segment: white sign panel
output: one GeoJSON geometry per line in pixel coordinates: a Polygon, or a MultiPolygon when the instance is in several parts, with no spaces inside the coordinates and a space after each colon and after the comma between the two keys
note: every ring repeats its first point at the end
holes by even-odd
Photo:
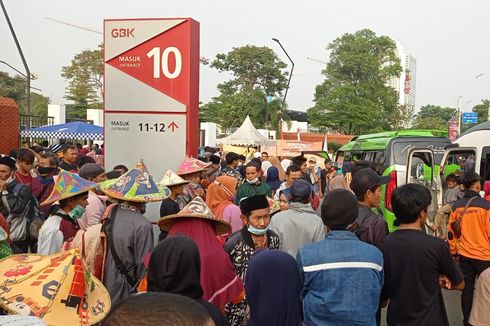
{"type": "Polygon", "coordinates": [[[118,164],[124,164],[130,168],[141,159],[143,159],[150,172],[158,182],[165,172],[164,170],[170,166],[177,166],[181,163],[186,144],[186,134],[185,130],[186,118],[185,114],[145,114],[145,115],[133,113],[106,113],[105,118],[105,146],[109,148],[118,148],[112,151],[110,157],[106,157],[107,167],[108,170],[118,164]]]}

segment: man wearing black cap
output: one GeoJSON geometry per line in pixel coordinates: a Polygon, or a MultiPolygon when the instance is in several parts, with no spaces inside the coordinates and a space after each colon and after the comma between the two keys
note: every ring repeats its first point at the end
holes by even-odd
{"type": "MultiPolygon", "coordinates": [[[[279,249],[279,239],[278,235],[269,229],[270,217],[270,210],[268,201],[266,195],[260,195],[242,199],[240,203],[240,208],[243,215],[247,222],[241,231],[237,231],[227,241],[224,246],[225,251],[229,254],[235,269],[236,274],[244,281],[247,268],[250,259],[256,251],[268,249],[279,249]]],[[[243,325],[245,320],[247,307],[247,303],[244,299],[240,304],[228,304],[227,315],[230,325],[243,325]]]]}
{"type": "Polygon", "coordinates": [[[376,325],[376,317],[383,280],[383,257],[381,252],[375,247],[361,241],[350,230],[354,228],[359,210],[356,198],[349,190],[338,189],[330,192],[325,198],[321,208],[321,215],[323,222],[330,230],[324,240],[306,245],[298,250],[297,259],[304,282],[302,290],[305,319],[305,323],[320,325],[376,325]]]}
{"type": "Polygon", "coordinates": [[[0,212],[8,221],[10,228],[10,237],[17,249],[26,254],[29,246],[29,228],[28,230],[29,217],[32,207],[31,202],[33,198],[32,193],[29,187],[20,183],[15,180],[16,163],[11,157],[0,157],[0,190],[1,194],[0,207],[0,212]]]}
{"type": "Polygon", "coordinates": [[[206,178],[208,179],[209,183],[213,183],[218,175],[220,167],[220,162],[221,160],[219,156],[220,155],[214,154],[210,156],[209,161],[211,164],[207,173],[206,174],[206,178]]]}
{"type": "Polygon", "coordinates": [[[270,226],[271,230],[278,234],[280,241],[280,250],[284,251],[295,257],[299,248],[306,244],[318,241],[323,240],[325,236],[324,226],[322,221],[310,205],[312,186],[302,178],[293,182],[290,191],[290,201],[288,210],[280,212],[273,216],[270,226]]]}
{"type": "Polygon", "coordinates": [[[352,179],[350,186],[356,197],[359,203],[359,214],[357,219],[358,229],[355,233],[359,238],[362,241],[372,244],[379,248],[385,238],[389,233],[387,224],[382,217],[374,212],[373,209],[375,209],[379,206],[381,197],[381,185],[385,184],[389,181],[389,177],[380,177],[376,172],[369,168],[364,168],[357,172],[352,179]]]}

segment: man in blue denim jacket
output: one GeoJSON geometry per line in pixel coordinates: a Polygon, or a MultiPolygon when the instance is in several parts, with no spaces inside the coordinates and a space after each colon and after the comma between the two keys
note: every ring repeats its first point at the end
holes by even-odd
{"type": "Polygon", "coordinates": [[[306,245],[298,251],[297,259],[303,279],[303,288],[302,293],[305,317],[305,322],[317,325],[376,325],[376,312],[378,308],[380,295],[383,284],[383,255],[376,247],[360,241],[354,233],[349,230],[355,230],[358,213],[358,207],[356,199],[350,191],[338,189],[331,192],[326,196],[321,209],[322,220],[330,231],[322,241],[306,245]]]}

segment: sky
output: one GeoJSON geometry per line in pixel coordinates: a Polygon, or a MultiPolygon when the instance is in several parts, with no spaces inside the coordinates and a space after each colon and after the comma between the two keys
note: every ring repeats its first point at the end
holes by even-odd
{"type": "MultiPolygon", "coordinates": [[[[39,77],[31,83],[56,104],[63,104],[66,84],[60,75],[62,66],[67,66],[76,54],[86,49],[95,49],[102,41],[102,35],[51,21],[47,17],[96,30],[103,31],[103,19],[191,17],[200,23],[201,56],[212,59],[219,53],[226,53],[233,48],[249,44],[271,47],[286,64],[290,62],[272,38],[278,38],[296,64],[287,98],[289,109],[304,111],[313,106],[314,88],[324,80],[321,74],[324,64],[306,58],[310,57],[320,61],[328,61],[327,45],[342,34],[368,28],[380,35],[386,35],[398,40],[417,59],[416,86],[416,108],[428,104],[456,107],[459,95],[463,98],[464,110],[469,111],[483,99],[490,98],[490,45],[488,41],[490,2],[482,0],[463,1],[447,0],[391,0],[295,1],[249,0],[245,1],[223,0],[136,1],[120,0],[3,0],[31,71],[39,77]],[[474,78],[483,72],[481,78],[474,78]]],[[[4,17],[0,13],[0,59],[23,71],[23,65],[4,17]]],[[[200,101],[205,103],[218,94],[216,86],[228,77],[207,66],[200,66],[200,101]]],[[[13,70],[0,63],[0,70],[13,74],[13,70]]]]}

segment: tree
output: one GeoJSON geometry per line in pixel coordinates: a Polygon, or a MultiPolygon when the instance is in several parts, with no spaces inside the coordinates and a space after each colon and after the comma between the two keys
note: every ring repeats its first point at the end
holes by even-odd
{"type": "Polygon", "coordinates": [[[104,64],[103,59],[102,44],[97,50],[85,50],[75,56],[71,61],[70,65],[62,67],[62,71],[61,75],[68,83],[65,98],[73,101],[75,105],[80,110],[85,110],[88,108],[102,108],[102,96],[103,74],[104,64]]]}
{"type": "Polygon", "coordinates": [[[325,77],[325,81],[317,86],[314,98],[315,106],[307,110],[312,124],[319,127],[327,127],[340,132],[350,134],[357,134],[392,129],[393,121],[405,115],[401,114],[398,104],[398,92],[387,84],[390,80],[400,75],[401,71],[400,61],[396,54],[396,43],[387,36],[377,36],[372,30],[364,29],[351,34],[347,33],[336,39],[326,47],[331,50],[329,62],[322,73],[325,77]]]}
{"type": "Polygon", "coordinates": [[[278,130],[280,119],[288,120],[287,115],[282,109],[282,92],[286,86],[286,80],[287,72],[283,71],[287,67],[270,48],[249,45],[238,48],[234,48],[226,54],[218,54],[210,66],[221,72],[230,72],[233,78],[217,86],[220,94],[208,103],[202,106],[200,110],[200,118],[204,121],[218,123],[225,131],[231,127],[239,126],[248,114],[256,127],[268,127],[278,130]]]}
{"type": "MultiPolygon", "coordinates": [[[[8,97],[14,99],[17,104],[19,108],[19,113],[26,114],[26,110],[25,106],[26,102],[26,80],[23,76],[17,75],[11,78],[8,73],[0,72],[0,96],[4,97],[8,97]]],[[[31,96],[30,100],[31,104],[31,115],[47,116],[47,109],[50,102],[49,98],[35,92],[30,91],[31,96]]]]}
{"type": "Polygon", "coordinates": [[[6,72],[0,72],[0,96],[14,99],[18,106],[21,112],[25,109],[26,96],[26,79],[19,75],[12,77],[6,72]]]}
{"type": "Polygon", "coordinates": [[[426,129],[447,130],[449,120],[454,116],[455,112],[455,108],[436,106],[438,105],[426,105],[421,107],[419,112],[415,116],[413,128],[420,129],[426,129]]]}

